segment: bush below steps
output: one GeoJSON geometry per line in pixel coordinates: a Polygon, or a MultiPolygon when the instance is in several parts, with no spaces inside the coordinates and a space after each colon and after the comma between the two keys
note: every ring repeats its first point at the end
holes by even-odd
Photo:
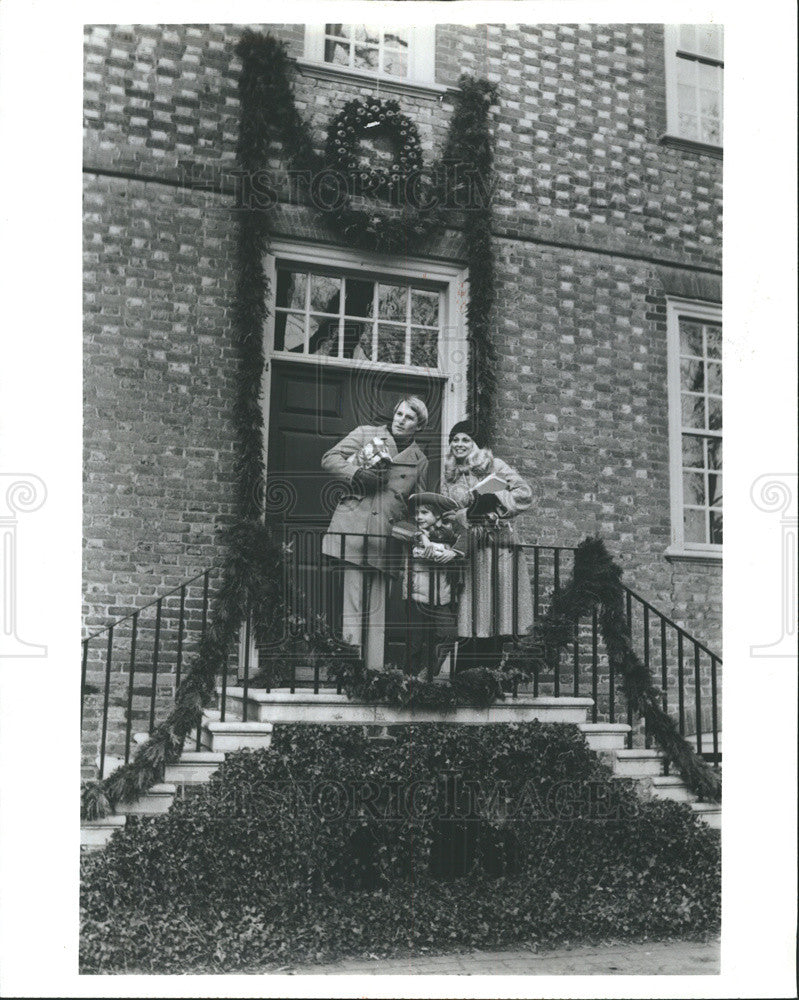
{"type": "Polygon", "coordinates": [[[612,778],[575,726],[532,723],[477,727],[424,724],[393,729],[393,742],[369,740],[359,727],[278,726],[271,749],[232,753],[203,790],[175,803],[164,817],[131,817],[103,851],[83,858],[81,972],[231,972],[354,955],[422,954],[438,951],[584,940],[705,936],[719,929],[720,854],[718,833],[699,824],[687,805],[664,800],[641,802],[630,784],[612,778]]]}

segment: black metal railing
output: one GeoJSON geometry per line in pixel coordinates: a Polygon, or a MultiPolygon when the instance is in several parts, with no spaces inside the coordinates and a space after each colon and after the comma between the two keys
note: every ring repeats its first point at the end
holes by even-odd
{"type": "MultiPolygon", "coordinates": [[[[411,674],[432,677],[447,662],[451,674],[467,663],[465,650],[474,639],[469,662],[498,662],[503,647],[490,637],[502,634],[505,648],[522,643],[531,623],[546,613],[563,580],[572,574],[575,548],[567,546],[523,545],[470,531],[463,559],[448,565],[415,559],[410,546],[390,543],[383,537],[360,534],[326,536],[323,528],[286,528],[282,633],[267,643],[256,640],[258,622],[244,621],[237,657],[220,667],[218,708],[223,722],[231,708],[230,675],[236,676],[235,706],[247,722],[248,696],[254,686],[272,690],[341,690],[339,675],[330,665],[349,648],[374,659],[376,640],[380,666],[390,662],[411,674]],[[457,622],[454,609],[456,598],[471,612],[457,622]]],[[[84,766],[104,774],[109,757],[120,763],[130,761],[137,720],[149,734],[171,706],[188,656],[196,651],[208,625],[209,602],[217,571],[207,570],[82,640],[81,712],[84,766]]],[[[674,716],[681,732],[693,741],[699,754],[720,763],[719,656],[633,590],[622,587],[627,625],[633,646],[661,687],[663,709],[674,716]]],[[[633,714],[605,651],[597,609],[576,624],[567,648],[545,650],[535,659],[531,682],[511,692],[592,698],[591,721],[630,724],[626,745],[652,746],[650,735],[633,714]]]]}
{"type": "Polygon", "coordinates": [[[172,705],[188,656],[196,652],[208,626],[208,615],[214,569],[198,574],[139,608],[118,618],[111,624],[82,639],[81,689],[82,763],[84,770],[104,775],[111,757],[115,763],[128,763],[133,751],[134,725],[139,723],[142,732],[152,732],[160,715],[166,713],[172,705]]]}

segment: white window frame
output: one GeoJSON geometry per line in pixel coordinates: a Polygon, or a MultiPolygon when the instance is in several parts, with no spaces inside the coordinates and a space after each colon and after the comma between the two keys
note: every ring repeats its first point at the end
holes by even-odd
{"type": "Polygon", "coordinates": [[[337,80],[346,79],[371,82],[379,88],[386,88],[399,92],[441,94],[453,89],[436,83],[435,78],[435,24],[409,26],[408,75],[402,77],[329,63],[324,58],[325,24],[307,24],[305,28],[304,57],[297,60],[301,68],[306,68],[318,76],[337,80]]]}
{"type": "Polygon", "coordinates": [[[675,142],[697,147],[703,147],[709,150],[723,150],[723,98],[724,94],[723,77],[724,61],[723,56],[719,59],[696,52],[682,49],[680,45],[680,24],[667,24],[664,31],[665,48],[666,112],[667,122],[666,137],[675,142]],[[677,71],[677,60],[687,57],[694,61],[720,66],[722,70],[720,121],[721,142],[717,143],[708,143],[703,140],[682,136],[679,131],[679,117],[677,71]]]}
{"type": "Polygon", "coordinates": [[[686,542],[684,538],[683,503],[682,426],[679,317],[687,317],[702,322],[722,323],[722,310],[719,304],[668,296],[666,300],[667,308],[667,352],[671,519],[671,543],[666,552],[667,557],[713,560],[721,559],[723,545],[707,542],[686,542]]]}
{"type": "Polygon", "coordinates": [[[364,253],[343,248],[277,239],[271,241],[270,252],[264,258],[265,274],[269,282],[268,316],[264,326],[264,355],[266,359],[262,384],[262,409],[264,429],[264,461],[267,469],[272,359],[291,363],[420,375],[426,373],[447,382],[442,402],[441,437],[442,455],[446,451],[448,429],[456,422],[465,418],[468,356],[467,307],[469,294],[468,271],[459,266],[419,259],[364,253]],[[402,281],[433,283],[441,286],[441,335],[439,339],[438,368],[432,369],[371,361],[273,350],[277,266],[279,262],[316,268],[320,267],[360,273],[365,278],[391,278],[402,281]]]}

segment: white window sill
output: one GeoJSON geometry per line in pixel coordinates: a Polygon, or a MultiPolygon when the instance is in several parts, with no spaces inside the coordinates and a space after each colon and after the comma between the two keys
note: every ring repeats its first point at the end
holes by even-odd
{"type": "Polygon", "coordinates": [[[695,550],[680,548],[671,545],[664,553],[666,559],[671,562],[700,562],[708,564],[718,565],[722,565],[722,549],[695,550]]]}
{"type": "Polygon", "coordinates": [[[717,158],[723,159],[723,147],[719,145],[714,145],[670,134],[662,134],[659,139],[660,144],[671,147],[694,152],[705,153],[717,158]]]}
{"type": "Polygon", "coordinates": [[[336,82],[346,81],[352,84],[368,84],[373,87],[393,93],[437,99],[458,93],[459,88],[426,81],[405,80],[359,70],[339,67],[302,58],[293,60],[301,74],[336,82]]]}

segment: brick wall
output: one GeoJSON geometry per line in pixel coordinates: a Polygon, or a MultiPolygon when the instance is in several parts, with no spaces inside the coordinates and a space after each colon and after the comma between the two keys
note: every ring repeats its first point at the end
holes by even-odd
{"type": "MultiPolygon", "coordinates": [[[[720,649],[720,565],[669,563],[662,554],[670,541],[664,291],[676,281],[716,296],[720,263],[721,161],[710,154],[671,148],[658,142],[665,127],[662,28],[650,25],[479,26],[437,28],[437,80],[453,85],[462,71],[488,76],[500,86],[500,104],[494,115],[499,183],[495,200],[499,293],[495,328],[502,372],[500,399],[502,454],[530,478],[539,499],[522,527],[529,540],[571,543],[599,529],[622,562],[628,582],[714,648],[720,649]]],[[[235,167],[238,61],[233,51],[241,26],[93,27],[86,29],[86,625],[92,627],[201,569],[215,558],[214,530],[230,516],[233,468],[231,411],[234,370],[231,316],[235,227],[230,194],[188,192],[180,182],[201,170],[211,179],[235,167]]],[[[332,83],[305,74],[297,77],[296,98],[321,149],[328,120],[350,97],[374,92],[360,83],[332,83]]],[[[399,103],[419,126],[427,163],[434,159],[445,138],[452,105],[450,97],[402,96],[399,103]]],[[[295,208],[277,216],[282,234],[326,236],[311,213],[295,208]]],[[[302,26],[275,27],[295,56],[302,52],[302,26]]],[[[443,238],[434,254],[458,258],[463,242],[454,231],[443,238]]]]}

